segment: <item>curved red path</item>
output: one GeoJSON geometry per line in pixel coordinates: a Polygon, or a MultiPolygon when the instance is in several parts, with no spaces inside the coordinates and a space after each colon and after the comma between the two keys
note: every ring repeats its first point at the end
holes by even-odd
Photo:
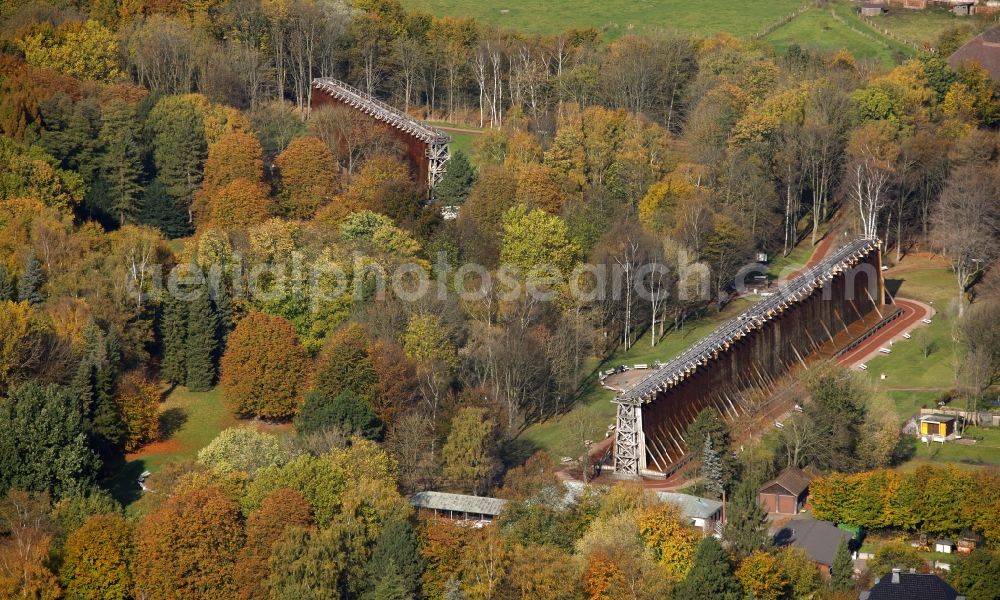
{"type": "Polygon", "coordinates": [[[838,358],[838,364],[850,366],[860,363],[874,355],[877,355],[880,348],[888,346],[890,341],[907,332],[933,314],[933,309],[922,303],[897,297],[894,302],[904,313],[857,347],[846,353],[838,358]]]}

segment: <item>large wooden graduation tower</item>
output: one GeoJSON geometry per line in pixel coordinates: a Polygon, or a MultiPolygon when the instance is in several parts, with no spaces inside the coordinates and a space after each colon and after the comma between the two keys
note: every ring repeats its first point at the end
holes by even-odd
{"type": "Polygon", "coordinates": [[[404,112],[361,91],[341,81],[331,78],[319,78],[312,81],[313,90],[311,107],[339,104],[347,106],[389,126],[395,135],[406,148],[406,155],[417,181],[422,183],[431,190],[443,178],[445,171],[445,163],[450,159],[449,148],[450,136],[437,129],[412,118],[404,112]]]}
{"type": "Polygon", "coordinates": [[[680,466],[687,451],[682,436],[699,411],[710,406],[727,419],[748,418],[744,399],[773,387],[775,380],[797,364],[805,365],[806,358],[829,344],[836,346],[834,337],[847,338],[867,329],[870,319],[885,320],[884,286],[878,240],[860,238],[842,247],[730,321],[616,397],[617,411],[613,468],[621,476],[663,476],[680,466]]]}

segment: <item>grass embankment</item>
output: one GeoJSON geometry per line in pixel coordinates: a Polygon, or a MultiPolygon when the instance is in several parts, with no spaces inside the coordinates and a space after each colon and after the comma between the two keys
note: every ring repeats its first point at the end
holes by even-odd
{"type": "Polygon", "coordinates": [[[808,239],[802,242],[792,249],[786,257],[779,252],[771,258],[769,265],[769,278],[773,280],[784,278],[796,271],[800,270],[806,265],[813,253],[815,248],[808,239]]]}

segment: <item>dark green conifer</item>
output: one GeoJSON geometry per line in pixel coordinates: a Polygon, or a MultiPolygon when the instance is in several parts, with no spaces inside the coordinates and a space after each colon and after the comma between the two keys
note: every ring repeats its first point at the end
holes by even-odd
{"type": "Polygon", "coordinates": [[[93,411],[95,397],[97,364],[102,361],[105,348],[104,336],[99,327],[92,321],[85,326],[83,334],[84,345],[80,360],[72,382],[71,387],[79,401],[80,410],[85,424],[85,428],[89,428],[89,416],[93,411]]]}
{"type": "Polygon", "coordinates": [[[419,583],[425,567],[425,563],[419,551],[418,537],[411,523],[405,520],[394,520],[384,526],[377,539],[370,558],[366,566],[369,581],[373,583],[372,596],[377,599],[406,598],[416,597],[419,591],[419,583]]]}
{"type": "Polygon", "coordinates": [[[474,169],[463,152],[459,150],[455,152],[448,162],[444,177],[434,190],[434,197],[437,203],[443,206],[459,206],[464,203],[476,178],[474,169]]]}
{"type": "Polygon", "coordinates": [[[114,397],[115,378],[111,370],[107,368],[101,368],[96,371],[94,412],[91,418],[91,428],[96,448],[105,461],[114,456],[121,451],[126,432],[124,422],[114,397]]]}
{"type": "Polygon", "coordinates": [[[727,520],[723,534],[724,538],[732,544],[732,549],[739,558],[747,556],[756,550],[766,549],[770,544],[770,537],[767,530],[766,514],[759,504],[757,492],[761,480],[749,477],[745,477],[737,486],[729,503],[727,520]]]}
{"type": "Polygon", "coordinates": [[[119,336],[113,328],[105,335],[95,323],[89,322],[84,331],[84,349],[72,382],[72,388],[78,400],[81,412],[83,425],[99,454],[106,460],[115,456],[121,449],[125,434],[125,425],[114,397],[114,391],[120,369],[121,353],[119,336]]]}
{"type": "Polygon", "coordinates": [[[232,284],[228,281],[226,277],[220,277],[218,284],[212,287],[212,298],[216,313],[218,317],[218,338],[220,343],[218,345],[220,355],[225,346],[226,339],[235,326],[235,318],[233,302],[232,284]]]}
{"type": "Polygon", "coordinates": [[[173,384],[180,384],[186,382],[187,376],[186,365],[187,303],[171,296],[167,300],[161,314],[160,325],[160,331],[163,355],[160,373],[161,378],[173,384]]]}
{"type": "Polygon", "coordinates": [[[218,336],[218,320],[206,286],[188,304],[188,311],[185,361],[186,367],[186,385],[190,391],[205,391],[210,389],[215,379],[216,372],[215,361],[218,336]]]}
{"type": "Polygon", "coordinates": [[[179,96],[162,98],[151,110],[148,121],[148,125],[152,134],[153,156],[157,172],[157,179],[162,182],[164,190],[172,199],[173,209],[191,223],[190,208],[194,194],[202,181],[204,164],[207,154],[207,148],[203,119],[191,103],[179,96]]]}
{"type": "Polygon", "coordinates": [[[98,441],[98,449],[105,460],[121,450],[126,432],[124,422],[114,396],[114,392],[121,366],[121,348],[120,339],[116,329],[111,327],[104,338],[103,360],[98,364],[95,379],[95,406],[92,420],[94,433],[98,441]]]}
{"type": "Polygon", "coordinates": [[[841,591],[847,591],[853,586],[853,562],[848,540],[842,539],[834,559],[833,565],[831,565],[832,586],[834,590],[841,591]]]}
{"type": "Polygon", "coordinates": [[[732,560],[715,537],[707,536],[700,541],[696,549],[691,570],[685,579],[675,588],[673,597],[677,600],[702,600],[707,598],[722,600],[741,600],[743,596],[742,586],[734,574],[732,560]]]}
{"type": "Polygon", "coordinates": [[[26,301],[33,305],[36,305],[44,302],[45,298],[42,288],[46,280],[45,274],[43,273],[41,263],[33,253],[29,258],[22,274],[18,281],[18,301],[26,301]]]}
{"type": "Polygon", "coordinates": [[[103,148],[101,163],[102,178],[107,187],[108,196],[107,201],[109,215],[116,220],[119,225],[132,221],[138,212],[142,188],[141,181],[143,177],[143,141],[139,126],[139,119],[136,107],[123,100],[113,100],[103,106],[102,121],[99,138],[103,148]]]}
{"type": "Polygon", "coordinates": [[[138,218],[140,222],[157,228],[166,236],[172,239],[189,235],[192,231],[191,225],[188,220],[186,211],[177,207],[175,199],[169,195],[165,185],[158,177],[146,188],[140,201],[141,207],[138,218]]]}

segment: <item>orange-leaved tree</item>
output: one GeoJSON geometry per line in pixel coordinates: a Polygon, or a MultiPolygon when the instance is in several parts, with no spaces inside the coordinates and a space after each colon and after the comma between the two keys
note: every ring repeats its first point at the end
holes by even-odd
{"type": "Polygon", "coordinates": [[[259,183],[263,181],[263,152],[259,141],[253,134],[237,130],[233,130],[222,134],[217,141],[209,146],[205,163],[201,190],[196,194],[194,206],[195,215],[199,223],[207,222],[211,216],[210,203],[219,190],[238,179],[259,183]]]}
{"type": "Polygon", "coordinates": [[[450,582],[460,577],[463,564],[463,557],[468,540],[466,530],[450,521],[436,517],[432,517],[421,521],[419,528],[421,542],[420,551],[427,565],[423,575],[423,588],[427,596],[441,598],[447,594],[450,582]]]}
{"type": "Polygon", "coordinates": [[[590,554],[587,558],[586,569],[584,575],[584,586],[588,597],[592,600],[610,600],[617,597],[614,591],[628,588],[626,578],[617,561],[607,550],[601,550],[590,554]]]}
{"type": "Polygon", "coordinates": [[[359,171],[353,178],[345,196],[350,204],[365,209],[374,209],[378,192],[385,186],[401,182],[409,182],[409,171],[405,164],[390,156],[381,155],[372,157],[364,163],[359,171]]]}
{"type": "Polygon", "coordinates": [[[283,214],[292,218],[303,219],[311,217],[319,207],[332,199],[339,186],[339,167],[334,156],[323,141],[313,135],[293,139],[286,148],[276,157],[274,162],[280,174],[281,190],[280,204],[283,214]]]}
{"type": "Polygon", "coordinates": [[[224,229],[243,229],[266,221],[272,210],[272,203],[263,184],[243,178],[239,178],[219,188],[209,200],[210,225],[224,229]]]}
{"type": "Polygon", "coordinates": [[[238,598],[267,598],[267,592],[265,584],[270,572],[268,561],[274,546],[291,527],[310,527],[313,522],[312,510],[307,500],[300,491],[288,488],[279,488],[266,497],[259,508],[248,516],[246,524],[246,544],[239,555],[235,569],[235,577],[239,588],[238,598]]]}
{"type": "Polygon", "coordinates": [[[572,556],[566,552],[550,545],[518,546],[513,549],[510,559],[510,565],[504,585],[514,592],[514,598],[544,600],[559,600],[580,597],[581,580],[579,570],[572,556]]]}
{"type": "Polygon", "coordinates": [[[157,511],[146,517],[139,525],[136,538],[137,554],[135,564],[135,596],[155,600],[164,599],[179,600],[229,599],[235,597],[236,587],[233,575],[236,557],[243,544],[243,535],[238,508],[234,501],[218,488],[209,486],[195,489],[174,495],[157,511]]]}
{"type": "Polygon", "coordinates": [[[242,319],[228,338],[226,349],[222,359],[220,381],[224,398],[238,414],[273,419],[288,419],[297,412],[311,376],[311,366],[307,352],[300,344],[293,325],[285,319],[254,311],[242,319]]]}

